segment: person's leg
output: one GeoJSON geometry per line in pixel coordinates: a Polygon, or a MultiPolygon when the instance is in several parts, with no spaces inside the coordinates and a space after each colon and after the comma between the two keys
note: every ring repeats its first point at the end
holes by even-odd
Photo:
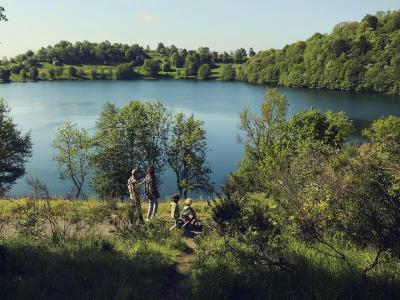
{"type": "Polygon", "coordinates": [[[154,205],[152,200],[150,198],[148,204],[149,202],[149,205],[147,215],[146,221],[150,220],[152,213],[153,209],[153,205],[154,205]]]}
{"type": "Polygon", "coordinates": [[[158,210],[158,200],[159,199],[155,198],[153,200],[154,205],[153,208],[152,217],[154,217],[158,210]]]}
{"type": "Polygon", "coordinates": [[[134,207],[135,205],[132,199],[131,198],[128,205],[128,211],[129,221],[130,225],[133,225],[134,224],[135,216],[135,207],[134,207]]]}
{"type": "Polygon", "coordinates": [[[138,222],[139,224],[143,224],[144,223],[142,211],[141,207],[141,203],[139,198],[137,198],[136,201],[136,208],[138,216],[138,222]]]}
{"type": "Polygon", "coordinates": [[[174,219],[174,225],[169,229],[172,230],[173,230],[173,229],[178,227],[178,219],[174,219]]]}
{"type": "Polygon", "coordinates": [[[185,216],[184,221],[185,222],[182,226],[182,228],[185,229],[185,228],[189,223],[190,225],[191,219],[187,217],[186,218],[185,216]]]}

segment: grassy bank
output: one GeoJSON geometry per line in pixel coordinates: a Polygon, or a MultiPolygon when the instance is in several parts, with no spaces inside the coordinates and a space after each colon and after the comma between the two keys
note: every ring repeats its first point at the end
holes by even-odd
{"type": "MultiPolygon", "coordinates": [[[[71,65],[65,64],[61,66],[57,67],[49,63],[43,63],[39,63],[38,69],[39,75],[36,81],[72,80],[116,80],[116,69],[118,65],[71,65]],[[53,76],[55,77],[50,76],[49,70],[53,70],[58,67],[61,70],[60,74],[53,76]],[[77,75],[71,77],[68,71],[70,67],[75,67],[77,71],[77,75]]],[[[172,68],[168,71],[160,71],[157,77],[148,77],[142,67],[134,67],[135,72],[139,74],[139,78],[146,79],[198,79],[195,77],[190,76],[187,78],[184,77],[184,68],[172,68]]],[[[217,64],[216,67],[211,70],[210,80],[221,80],[221,75],[222,66],[227,64],[217,64]]],[[[20,74],[11,73],[10,82],[26,82],[33,81],[31,78],[23,79],[20,74]]],[[[234,69],[240,65],[233,65],[234,69]]]]}

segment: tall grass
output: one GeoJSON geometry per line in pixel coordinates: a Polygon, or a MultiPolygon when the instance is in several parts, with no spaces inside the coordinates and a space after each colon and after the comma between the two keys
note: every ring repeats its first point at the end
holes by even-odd
{"type": "Polygon", "coordinates": [[[162,204],[159,218],[141,227],[116,228],[110,221],[110,217],[128,218],[127,203],[112,203],[93,200],[87,201],[65,200],[44,200],[20,199],[13,201],[0,201],[0,219],[5,221],[6,229],[0,232],[0,299],[160,299],[170,285],[170,275],[174,270],[175,258],[186,250],[179,231],[169,231],[170,224],[167,220],[167,204],[162,204]]]}
{"type": "Polygon", "coordinates": [[[226,246],[222,238],[213,233],[199,240],[199,251],[193,266],[188,286],[194,299],[400,299],[400,262],[379,265],[369,277],[365,278],[362,273],[362,269],[373,257],[373,253],[367,250],[360,250],[353,246],[344,244],[338,239],[333,241],[337,247],[345,251],[352,261],[354,267],[350,268],[339,259],[328,257],[312,247],[299,241],[291,240],[286,251],[291,264],[296,267],[295,272],[288,272],[267,267],[234,255],[226,246]]]}

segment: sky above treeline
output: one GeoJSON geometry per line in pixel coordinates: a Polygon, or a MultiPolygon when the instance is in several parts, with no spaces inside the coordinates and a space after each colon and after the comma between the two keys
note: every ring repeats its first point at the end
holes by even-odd
{"type": "Polygon", "coordinates": [[[153,49],[159,41],[169,45],[173,44],[180,48],[196,49],[200,46],[208,46],[213,50],[222,51],[253,47],[256,51],[271,48],[280,48],[287,44],[306,39],[316,32],[329,33],[336,24],[345,21],[358,21],[367,14],[379,11],[396,10],[400,9],[400,0],[246,0],[202,0],[198,1],[188,0],[0,0],[0,6],[4,6],[9,22],[0,22],[0,57],[11,57],[30,49],[35,50],[43,46],[52,45],[62,40],[74,42],[86,40],[94,42],[106,41],[132,44],[137,43],[143,46],[150,45],[153,49]]]}

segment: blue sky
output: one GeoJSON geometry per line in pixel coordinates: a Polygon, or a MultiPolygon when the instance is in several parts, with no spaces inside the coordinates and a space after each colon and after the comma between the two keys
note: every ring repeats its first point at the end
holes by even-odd
{"type": "Polygon", "coordinates": [[[13,56],[29,49],[35,50],[61,40],[76,41],[80,40],[99,41],[108,40],[112,42],[137,43],[154,47],[160,40],[168,45],[174,44],[180,48],[196,49],[200,46],[207,46],[218,51],[235,49],[241,47],[248,49],[251,46],[258,50],[281,47],[289,43],[304,39],[316,32],[326,33],[331,31],[334,25],[342,21],[359,20],[368,13],[374,13],[380,10],[391,10],[400,9],[400,0],[314,0],[310,1],[280,0],[204,0],[200,1],[180,0],[6,0],[0,0],[0,5],[5,7],[9,22],[0,24],[0,57],[13,56]]]}

